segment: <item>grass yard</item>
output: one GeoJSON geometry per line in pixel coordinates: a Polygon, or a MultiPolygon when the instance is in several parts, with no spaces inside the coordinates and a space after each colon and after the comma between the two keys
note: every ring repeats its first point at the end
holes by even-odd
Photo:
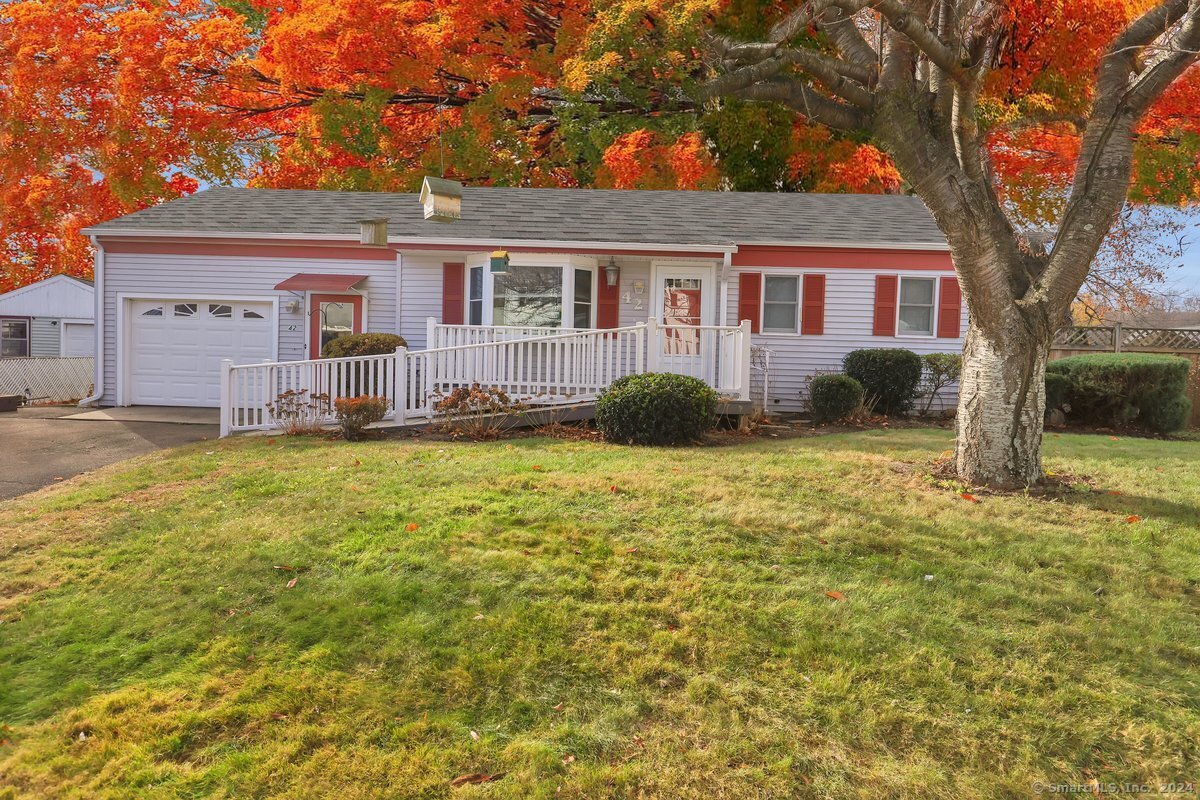
{"type": "Polygon", "coordinates": [[[0,506],[0,798],[958,798],[1030,796],[1032,783],[1200,782],[1200,448],[1194,443],[1061,435],[1048,437],[1048,470],[1094,477],[1095,486],[1054,500],[980,495],[973,503],[923,477],[923,465],[951,444],[943,430],[903,430],[785,440],[755,439],[730,447],[655,450],[540,439],[474,444],[243,439],[205,444],[144,458],[0,506]],[[452,778],[475,773],[503,778],[452,788],[452,778]]]}

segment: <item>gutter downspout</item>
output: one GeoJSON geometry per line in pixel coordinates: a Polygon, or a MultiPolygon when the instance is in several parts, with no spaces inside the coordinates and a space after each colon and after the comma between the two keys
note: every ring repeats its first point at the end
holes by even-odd
{"type": "Polygon", "coordinates": [[[729,281],[731,272],[732,250],[726,249],[724,254],[719,283],[719,302],[720,306],[718,312],[719,324],[722,328],[728,325],[728,309],[729,281]]]}
{"type": "Polygon", "coordinates": [[[83,399],[78,403],[79,407],[86,407],[99,400],[104,394],[103,378],[104,368],[104,280],[103,276],[105,255],[103,246],[94,234],[90,238],[95,249],[93,277],[95,310],[94,319],[96,334],[96,348],[94,358],[94,389],[92,395],[83,399]]]}

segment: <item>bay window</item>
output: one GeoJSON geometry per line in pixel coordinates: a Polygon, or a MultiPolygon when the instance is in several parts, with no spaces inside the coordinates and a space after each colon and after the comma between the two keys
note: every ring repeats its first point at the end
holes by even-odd
{"type": "Polygon", "coordinates": [[[595,323],[595,296],[598,271],[594,265],[580,266],[576,262],[582,260],[574,257],[556,257],[557,263],[537,263],[538,258],[527,256],[519,260],[515,257],[505,273],[493,273],[485,263],[469,265],[465,317],[467,324],[535,328],[592,328],[595,323]]]}

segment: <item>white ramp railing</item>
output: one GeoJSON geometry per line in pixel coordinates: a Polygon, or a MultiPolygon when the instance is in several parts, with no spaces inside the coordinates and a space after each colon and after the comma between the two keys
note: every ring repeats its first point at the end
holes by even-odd
{"type": "Polygon", "coordinates": [[[456,388],[476,384],[502,391],[515,401],[543,405],[589,401],[620,377],[645,372],[670,372],[697,377],[728,398],[749,399],[750,381],[750,330],[748,321],[736,327],[672,327],[651,320],[633,326],[550,333],[548,329],[485,328],[464,332],[472,326],[436,326],[455,332],[443,334],[430,329],[430,341],[474,337],[475,341],[415,351],[399,348],[392,355],[239,365],[223,362],[221,396],[221,436],[238,431],[269,429],[277,424],[273,410],[282,394],[292,392],[323,396],[330,410],[321,421],[333,423],[332,405],[336,398],[372,394],[389,398],[388,420],[401,426],[414,417],[434,418],[438,400],[456,388]]]}

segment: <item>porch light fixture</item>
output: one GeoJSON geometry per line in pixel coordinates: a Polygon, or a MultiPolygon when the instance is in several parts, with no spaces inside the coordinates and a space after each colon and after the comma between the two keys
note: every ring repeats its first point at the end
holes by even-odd
{"type": "Polygon", "coordinates": [[[501,275],[508,273],[510,260],[507,251],[492,251],[490,258],[490,271],[492,274],[501,275]]]}
{"type": "Polygon", "coordinates": [[[609,262],[605,267],[604,270],[608,287],[617,287],[620,273],[620,268],[615,262],[615,258],[611,256],[609,262]]]}

